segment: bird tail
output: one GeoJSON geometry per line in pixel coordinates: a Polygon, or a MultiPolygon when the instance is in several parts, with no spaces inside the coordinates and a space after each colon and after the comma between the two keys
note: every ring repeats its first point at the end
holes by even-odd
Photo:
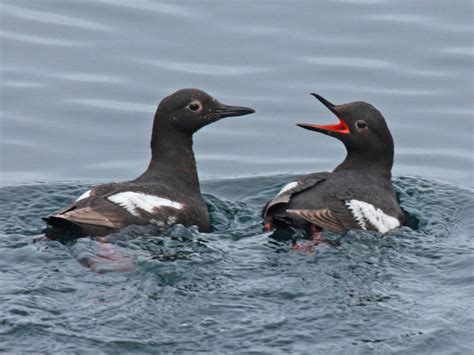
{"type": "Polygon", "coordinates": [[[80,234],[82,229],[80,226],[69,220],[56,216],[49,216],[47,217],[43,217],[42,219],[48,226],[44,232],[46,236],[50,239],[61,239],[67,235],[67,236],[80,234]]]}

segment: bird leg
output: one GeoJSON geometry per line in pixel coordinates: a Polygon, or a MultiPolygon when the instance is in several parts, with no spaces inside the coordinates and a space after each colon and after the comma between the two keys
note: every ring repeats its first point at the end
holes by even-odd
{"type": "Polygon", "coordinates": [[[310,241],[304,241],[299,243],[295,240],[292,246],[292,250],[296,250],[309,254],[314,254],[314,248],[321,243],[325,241],[324,237],[320,233],[322,229],[315,225],[311,224],[309,230],[312,240],[310,241]]]}
{"type": "Polygon", "coordinates": [[[310,231],[312,239],[312,241],[318,244],[324,241],[324,237],[321,234],[322,229],[317,226],[313,224],[311,224],[310,227],[310,231]]]}
{"type": "Polygon", "coordinates": [[[265,223],[263,227],[264,232],[269,232],[273,230],[274,228],[272,223],[270,222],[266,223],[265,223]]]}
{"type": "Polygon", "coordinates": [[[100,242],[99,249],[96,255],[98,260],[88,260],[88,265],[92,270],[96,272],[101,273],[109,271],[116,271],[127,272],[132,270],[134,266],[133,262],[130,258],[119,253],[116,247],[108,241],[106,237],[97,237],[96,240],[100,242]],[[112,268],[111,269],[107,268],[107,264],[111,264],[112,268]]]}

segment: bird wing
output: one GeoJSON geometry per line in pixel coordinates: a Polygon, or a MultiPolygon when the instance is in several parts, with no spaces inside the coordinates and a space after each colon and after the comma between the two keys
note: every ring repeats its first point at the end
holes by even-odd
{"type": "Polygon", "coordinates": [[[317,226],[328,230],[334,233],[338,234],[344,232],[347,228],[339,220],[331,210],[327,208],[322,209],[314,210],[307,209],[289,210],[285,211],[291,216],[295,216],[300,217],[317,226]]]}
{"type": "Polygon", "coordinates": [[[114,204],[107,200],[107,196],[121,191],[124,187],[119,183],[109,183],[94,187],[84,193],[70,204],[56,213],[43,219],[46,223],[52,226],[66,226],[67,222],[77,225],[87,225],[117,229],[125,227],[124,218],[130,218],[129,213],[119,206],[114,204]]]}
{"type": "Polygon", "coordinates": [[[156,184],[147,187],[150,193],[143,192],[144,184],[137,185],[132,182],[125,183],[114,183],[98,186],[86,192],[66,208],[51,216],[44,218],[45,222],[54,227],[68,229],[71,223],[82,228],[91,229],[98,227],[117,229],[133,224],[153,224],[160,228],[165,228],[176,223],[180,223],[184,210],[184,204],[167,198],[170,194],[167,190],[156,184]]]}
{"type": "MultiPolygon", "coordinates": [[[[276,206],[287,204],[290,202],[292,196],[310,188],[323,181],[331,174],[327,172],[320,172],[303,176],[297,179],[292,187],[287,189],[284,188],[276,197],[267,203],[264,207],[262,211],[262,215],[265,220],[271,217],[272,210],[274,210],[276,206]]],[[[291,183],[287,185],[288,187],[291,183]]]]}
{"type": "Polygon", "coordinates": [[[100,211],[95,209],[91,207],[83,207],[85,208],[74,209],[70,211],[60,214],[54,215],[50,217],[65,220],[77,224],[83,224],[92,225],[116,229],[122,228],[124,225],[120,218],[118,214],[105,211],[100,211]]]}
{"type": "Polygon", "coordinates": [[[350,229],[360,229],[373,230],[384,233],[397,227],[403,223],[403,213],[398,204],[395,192],[390,181],[381,180],[377,177],[365,176],[351,172],[349,176],[345,172],[328,177],[329,173],[307,175],[307,181],[299,182],[295,189],[290,188],[282,192],[264,208],[264,223],[280,221],[285,224],[298,225],[302,226],[302,222],[309,222],[322,228],[327,229],[335,233],[340,233],[350,229]],[[312,192],[305,203],[294,203],[299,192],[306,190],[326,180],[322,194],[317,186],[312,192]],[[359,182],[354,186],[346,185],[347,181],[359,182]]]}
{"type": "Polygon", "coordinates": [[[56,215],[61,215],[69,211],[86,206],[92,199],[98,196],[109,194],[119,190],[121,185],[118,183],[108,183],[106,184],[98,185],[85,192],[75,200],[71,203],[56,213],[56,215]]]}
{"type": "Polygon", "coordinates": [[[347,208],[347,202],[354,200],[362,201],[372,205],[376,208],[381,208],[383,205],[383,212],[397,218],[403,223],[404,216],[397,200],[396,194],[390,182],[384,186],[379,184],[373,184],[355,189],[353,188],[347,188],[337,193],[335,197],[340,201],[344,202],[347,208]]]}
{"type": "MultiPolygon", "coordinates": [[[[349,229],[358,229],[378,231],[382,234],[400,226],[403,221],[403,212],[397,213],[393,206],[399,206],[395,203],[389,204],[385,211],[378,207],[384,202],[387,206],[387,201],[380,200],[383,190],[378,194],[372,194],[364,193],[359,190],[344,189],[331,198],[326,200],[327,207],[320,209],[292,209],[286,210],[287,214],[294,217],[299,217],[309,222],[322,228],[327,229],[334,233],[341,233],[349,229]],[[369,196],[375,196],[371,198],[366,198],[369,196]]],[[[378,187],[372,186],[378,192],[378,187]]],[[[385,192],[385,198],[388,198],[385,192]]]]}

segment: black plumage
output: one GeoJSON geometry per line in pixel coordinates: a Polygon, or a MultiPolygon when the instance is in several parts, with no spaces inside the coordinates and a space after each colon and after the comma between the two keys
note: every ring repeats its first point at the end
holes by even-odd
{"type": "Polygon", "coordinates": [[[354,102],[337,106],[318,95],[312,94],[339,118],[339,124],[328,125],[299,124],[301,127],[329,135],[341,140],[346,147],[347,155],[344,161],[335,168],[333,172],[325,172],[315,173],[300,177],[266,205],[263,210],[264,225],[267,230],[288,226],[308,229],[313,226],[336,233],[341,233],[350,229],[361,229],[374,230],[384,233],[401,225],[404,217],[397,200],[395,191],[391,182],[391,172],[394,155],[394,144],[391,134],[381,113],[370,104],[362,102],[354,102]]]}
{"type": "Polygon", "coordinates": [[[48,231],[48,235],[55,236],[70,232],[81,235],[104,235],[130,225],[141,225],[152,224],[162,229],[178,223],[186,226],[197,225],[200,231],[207,232],[211,230],[208,212],[201,194],[193,148],[193,134],[201,128],[224,117],[245,115],[255,112],[251,108],[224,105],[201,90],[193,89],[182,89],[163,99],[157,108],[153,125],[151,144],[152,158],[146,171],[136,179],[124,182],[104,184],[94,187],[83,196],[59,212],[43,219],[51,227],[48,231]]]}

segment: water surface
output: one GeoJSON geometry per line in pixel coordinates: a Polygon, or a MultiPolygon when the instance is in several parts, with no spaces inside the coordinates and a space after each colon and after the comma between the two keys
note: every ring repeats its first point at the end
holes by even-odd
{"type": "Polygon", "coordinates": [[[1,60],[1,163],[3,184],[39,181],[92,180],[115,180],[132,178],[148,165],[150,132],[154,111],[161,98],[182,87],[195,87],[204,89],[225,103],[254,107],[258,114],[224,120],[199,132],[194,142],[202,178],[296,173],[330,169],[344,156],[344,147],[330,138],[295,127],[298,122],[330,123],[336,120],[329,111],[307,94],[314,91],[337,103],[361,100],[374,104],[386,117],[396,142],[395,175],[413,175],[473,186],[473,3],[469,1],[398,1],[394,0],[265,2],[246,1],[237,3],[210,1],[196,3],[185,1],[161,2],[144,0],[130,1],[69,1],[65,3],[46,1],[2,1],[0,32],[1,60]]]}
{"type": "Polygon", "coordinates": [[[88,188],[89,184],[37,184],[3,188],[0,193],[3,208],[0,217],[3,231],[0,237],[1,304],[0,351],[65,352],[101,352],[105,353],[173,351],[294,353],[454,353],[468,353],[472,347],[473,246],[472,242],[474,195],[472,190],[415,178],[403,177],[394,181],[404,209],[411,217],[413,228],[405,227],[384,237],[376,233],[352,231],[342,236],[325,235],[332,242],[319,245],[312,254],[291,251],[292,238],[276,240],[261,231],[259,208],[292,176],[206,181],[204,187],[215,231],[207,235],[178,226],[161,236],[143,233],[140,229],[109,235],[109,245],[87,238],[65,244],[44,239],[41,233],[43,226],[36,216],[55,209],[88,188]],[[111,261],[106,258],[112,254],[122,256],[121,260],[111,261]]]}
{"type": "Polygon", "coordinates": [[[190,2],[124,1],[4,1],[0,5],[0,333],[0,352],[75,353],[227,352],[232,353],[470,353],[473,345],[473,169],[473,4],[469,1],[405,1],[391,0],[190,2]],[[44,239],[41,217],[55,211],[96,183],[136,178],[148,164],[150,132],[154,110],[161,98],[182,87],[200,87],[225,103],[254,107],[257,114],[223,120],[200,131],[195,138],[195,151],[214,230],[210,235],[177,226],[160,237],[147,230],[134,228],[109,236],[106,242],[85,238],[66,243],[44,239]],[[292,251],[292,242],[304,243],[303,234],[275,238],[261,231],[260,207],[298,173],[332,169],[344,156],[343,146],[333,139],[295,127],[296,122],[330,123],[336,119],[309,94],[315,91],[336,103],[363,100],[374,104],[386,117],[396,142],[395,183],[409,225],[384,237],[370,232],[352,231],[340,236],[326,234],[328,242],[317,246],[312,254],[292,251]]]}

